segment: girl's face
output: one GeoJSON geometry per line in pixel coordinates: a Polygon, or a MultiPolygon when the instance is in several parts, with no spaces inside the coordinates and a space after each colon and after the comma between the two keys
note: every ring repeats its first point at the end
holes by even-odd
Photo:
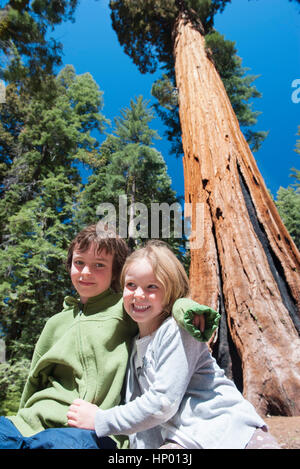
{"type": "Polygon", "coordinates": [[[148,335],[155,331],[160,325],[164,319],[163,306],[164,295],[165,291],[163,285],[159,282],[155,276],[151,265],[147,258],[142,258],[134,261],[130,264],[126,272],[123,294],[123,301],[125,310],[134,321],[136,321],[139,327],[141,337],[148,335]]]}

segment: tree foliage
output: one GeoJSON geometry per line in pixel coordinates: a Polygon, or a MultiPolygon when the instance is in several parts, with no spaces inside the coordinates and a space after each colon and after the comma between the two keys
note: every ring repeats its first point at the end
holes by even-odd
{"type": "Polygon", "coordinates": [[[30,360],[22,357],[17,363],[11,364],[8,362],[0,364],[0,415],[8,416],[11,415],[15,415],[18,410],[20,400],[30,367],[30,360]]]}
{"type": "MultiPolygon", "coordinates": [[[[300,251],[300,171],[294,168],[293,167],[291,175],[295,181],[294,183],[287,188],[280,187],[277,193],[276,205],[278,209],[280,215],[285,225],[292,237],[295,243],[300,251]]],[[[297,140],[296,147],[295,151],[300,155],[300,140],[297,140]]],[[[297,134],[300,135],[300,126],[297,134]]]]}
{"type": "MultiPolygon", "coordinates": [[[[152,204],[166,204],[174,207],[179,206],[179,202],[174,191],[171,187],[171,181],[167,173],[166,165],[162,155],[153,147],[153,139],[157,137],[157,133],[150,127],[150,123],[154,117],[153,112],[148,106],[149,103],[140,96],[134,100],[131,100],[130,105],[121,111],[121,115],[115,119],[115,126],[113,133],[109,134],[101,146],[100,152],[102,157],[101,164],[90,177],[87,185],[82,193],[78,211],[81,224],[95,222],[97,209],[99,205],[107,202],[113,205],[116,210],[113,214],[120,230],[120,221],[127,230],[128,237],[131,238],[130,227],[134,225],[135,229],[134,235],[131,240],[134,244],[140,240],[151,237],[151,218],[152,204]],[[126,218],[118,216],[125,213],[120,208],[120,198],[126,196],[126,218]],[[141,204],[146,207],[145,214],[140,212],[141,204]],[[142,225],[146,230],[140,229],[142,225]],[[137,222],[142,219],[142,223],[137,222]]],[[[173,224],[174,213],[172,212],[171,219],[166,221],[170,224],[170,237],[166,237],[166,241],[170,243],[178,254],[184,240],[180,239],[174,239],[174,228],[173,224]]],[[[162,223],[160,223],[159,233],[162,238],[162,223]]],[[[123,230],[123,236],[127,237],[123,230]]]]}
{"type": "Polygon", "coordinates": [[[287,188],[280,187],[277,193],[276,205],[278,209],[280,215],[285,225],[293,239],[298,249],[300,250],[300,183],[300,171],[298,171],[294,177],[297,179],[297,183],[287,188]]]}
{"type": "MultiPolygon", "coordinates": [[[[0,209],[1,231],[0,271],[1,325],[6,337],[8,357],[17,359],[20,355],[28,357],[46,319],[61,309],[63,297],[70,288],[70,284],[64,264],[66,249],[76,229],[73,220],[73,213],[77,198],[81,188],[81,179],[78,166],[81,163],[89,164],[97,154],[98,141],[90,134],[94,130],[102,131],[105,120],[100,111],[102,104],[102,94],[91,76],[86,74],[77,77],[72,66],[67,66],[57,77],[49,76],[36,94],[20,93],[17,81],[11,81],[7,88],[6,103],[1,107],[0,144],[2,150],[1,173],[1,192],[0,209]]],[[[18,68],[23,69],[18,58],[18,68]]]]}
{"type": "MultiPolygon", "coordinates": [[[[52,72],[54,66],[61,63],[62,45],[52,38],[46,36],[49,30],[53,30],[54,26],[64,21],[72,19],[78,0],[8,0],[5,5],[0,11],[0,48],[7,57],[12,53],[12,48],[16,48],[20,56],[24,58],[31,85],[35,88],[41,85],[44,75],[52,72]]],[[[1,60],[5,61],[3,55],[1,60]]]]}
{"type": "Polygon", "coordinates": [[[144,1],[140,0],[133,1],[129,0],[111,0],[110,3],[112,22],[113,27],[117,33],[120,44],[124,47],[125,52],[129,55],[142,73],[149,72],[153,73],[161,64],[170,71],[173,67],[173,29],[179,13],[182,8],[193,10],[201,21],[205,31],[207,34],[213,28],[214,15],[219,11],[223,11],[224,7],[231,0],[187,0],[186,2],[173,0],[158,0],[160,1],[148,0],[144,1]]]}
{"type": "Polygon", "coordinates": [[[206,38],[207,52],[212,59],[222,79],[238,119],[246,137],[253,151],[258,150],[262,142],[267,136],[266,132],[255,132],[248,128],[256,124],[259,112],[253,111],[250,103],[253,98],[262,97],[252,82],[258,77],[244,74],[248,69],[242,67],[242,61],[237,55],[235,43],[227,40],[213,28],[215,13],[223,11],[228,1],[198,0],[182,1],[168,0],[152,1],[110,1],[112,22],[120,43],[142,73],[150,72],[152,73],[160,67],[165,70],[162,78],[156,81],[152,89],[152,94],[157,98],[156,111],[167,127],[166,135],[172,143],[171,152],[177,155],[182,154],[180,128],[174,71],[173,45],[175,24],[179,13],[182,8],[186,9],[201,29],[206,38]]]}

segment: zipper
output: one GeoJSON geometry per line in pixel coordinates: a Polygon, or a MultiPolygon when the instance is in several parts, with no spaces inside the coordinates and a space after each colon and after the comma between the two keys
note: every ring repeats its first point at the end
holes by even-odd
{"type": "MultiPolygon", "coordinates": [[[[85,359],[83,351],[82,331],[81,324],[82,318],[84,311],[84,304],[80,303],[79,305],[78,320],[78,350],[80,359],[82,366],[83,376],[84,382],[86,381],[87,373],[85,359]]],[[[86,393],[86,383],[83,384],[85,384],[84,389],[82,389],[82,385],[79,393],[79,397],[84,400],[86,393]]]]}

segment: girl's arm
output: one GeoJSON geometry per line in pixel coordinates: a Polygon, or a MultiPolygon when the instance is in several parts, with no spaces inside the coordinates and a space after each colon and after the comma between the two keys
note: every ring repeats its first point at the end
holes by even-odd
{"type": "Polygon", "coordinates": [[[67,415],[69,425],[84,428],[95,429],[98,437],[114,434],[131,434],[154,427],[168,420],[176,413],[197,365],[199,355],[207,348],[205,344],[196,341],[184,331],[178,328],[174,321],[164,323],[156,334],[160,335],[154,339],[156,346],[154,353],[154,378],[150,388],[139,397],[124,405],[105,410],[99,409],[92,404],[77,400],[71,406],[67,415]]]}

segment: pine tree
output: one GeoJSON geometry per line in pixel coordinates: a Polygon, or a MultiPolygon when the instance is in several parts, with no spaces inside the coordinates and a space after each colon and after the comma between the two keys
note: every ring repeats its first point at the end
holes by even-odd
{"type": "MultiPolygon", "coordinates": [[[[6,56],[14,53],[13,49],[16,49],[26,64],[28,75],[27,79],[32,89],[37,89],[43,82],[43,77],[49,75],[53,72],[54,67],[61,64],[62,45],[48,35],[49,30],[53,30],[55,25],[67,20],[73,20],[73,15],[79,0],[8,0],[3,8],[0,9],[0,48],[6,56]]],[[[3,61],[3,54],[1,58],[3,61]]]]}
{"type": "MultiPolygon", "coordinates": [[[[300,251],[300,171],[294,168],[293,167],[291,176],[294,178],[295,182],[286,189],[282,187],[278,190],[277,195],[276,205],[278,209],[280,215],[285,225],[292,237],[295,243],[300,251]]],[[[300,140],[297,140],[296,147],[295,151],[300,155],[300,140]]],[[[300,136],[300,126],[297,134],[300,136]]]]}
{"type": "Polygon", "coordinates": [[[266,188],[253,156],[244,137],[220,76],[205,43],[204,36],[212,31],[214,15],[226,6],[227,0],[189,0],[133,1],[110,1],[113,24],[121,44],[142,72],[153,72],[159,64],[169,64],[169,57],[174,57],[174,63],[184,155],[185,201],[193,205],[193,232],[197,221],[195,215],[196,203],[204,204],[203,249],[191,249],[190,285],[194,299],[220,310],[222,314],[218,339],[213,350],[219,362],[261,414],[273,413],[287,415],[298,415],[300,411],[298,367],[299,363],[300,299],[300,255],[284,225],[266,188]]]}
{"type": "MultiPolygon", "coordinates": [[[[27,93],[25,88],[20,92],[22,74],[18,73],[18,78],[7,86],[6,102],[0,109],[1,117],[0,134],[3,153],[2,167],[2,197],[0,203],[1,235],[1,265],[0,269],[1,285],[1,329],[5,335],[8,359],[15,360],[21,356],[29,357],[46,319],[61,310],[63,297],[70,291],[70,282],[64,263],[67,248],[76,228],[73,218],[81,182],[78,166],[83,163],[88,164],[92,161],[97,150],[98,143],[91,133],[95,129],[102,131],[105,120],[100,112],[102,105],[102,94],[89,73],[77,77],[72,66],[67,66],[56,78],[49,75],[35,94],[27,93]]],[[[13,77],[13,63],[6,75],[13,77]]],[[[17,57],[18,71],[22,72],[22,64],[17,57]]]]}
{"type": "MultiPolygon", "coordinates": [[[[121,236],[128,238],[133,247],[138,242],[153,236],[153,217],[153,210],[159,209],[160,204],[164,203],[173,208],[176,212],[171,211],[171,219],[164,218],[166,231],[163,230],[162,219],[160,221],[156,237],[161,237],[163,233],[168,234],[165,237],[176,253],[183,255],[179,248],[183,241],[181,237],[174,240],[174,215],[181,217],[180,203],[171,187],[171,181],[167,173],[166,165],[162,156],[153,146],[153,139],[157,137],[156,132],[149,125],[154,116],[146,101],[140,95],[135,101],[131,99],[130,106],[121,111],[121,116],[115,119],[115,128],[113,133],[107,136],[101,147],[101,164],[90,177],[88,183],[81,195],[81,201],[79,208],[80,223],[85,224],[97,221],[97,209],[99,205],[107,203],[112,204],[115,209],[111,215],[116,216],[117,226],[121,236]],[[121,214],[121,221],[118,215],[121,214]],[[170,226],[170,233],[167,232],[170,226]],[[154,209],[153,204],[157,204],[154,209]]],[[[108,216],[103,211],[102,216],[108,216]]]]}
{"type": "Polygon", "coordinates": [[[298,190],[291,186],[287,188],[280,187],[277,193],[276,205],[278,209],[280,215],[285,225],[299,250],[300,250],[300,193],[299,189],[300,185],[300,173],[298,170],[298,184],[294,184],[297,186],[298,190]]]}

